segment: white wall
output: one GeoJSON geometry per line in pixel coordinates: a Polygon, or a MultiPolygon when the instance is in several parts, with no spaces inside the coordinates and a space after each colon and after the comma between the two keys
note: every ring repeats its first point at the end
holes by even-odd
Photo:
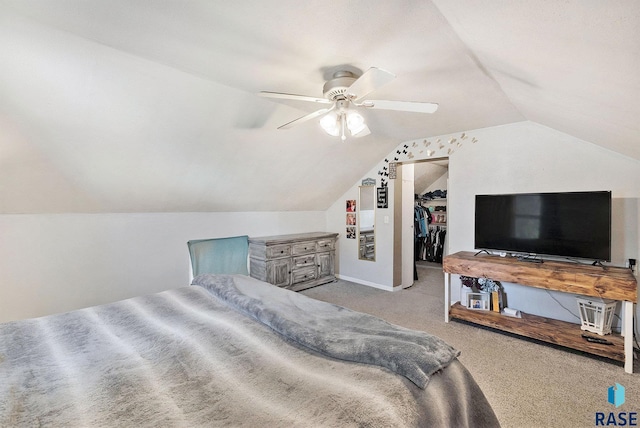
{"type": "MultiPolygon", "coordinates": [[[[474,198],[476,194],[568,191],[612,190],[612,265],[623,266],[628,258],[638,258],[638,232],[639,228],[638,203],[640,196],[640,162],[548,128],[531,122],[522,122],[517,124],[474,131],[473,135],[478,138],[478,143],[464,147],[451,158],[449,173],[449,251],[474,250],[474,198]]],[[[506,289],[509,306],[531,313],[577,322],[576,318],[559,305],[562,304],[577,314],[575,297],[561,293],[550,294],[543,290],[507,284],[506,289]]]]}
{"type": "Polygon", "coordinates": [[[448,169],[446,172],[435,181],[422,191],[420,192],[415,192],[417,193],[422,194],[430,192],[437,190],[447,190],[448,186],[448,169]]]}
{"type": "MultiPolygon", "coordinates": [[[[358,181],[325,212],[180,213],[158,214],[90,214],[0,215],[0,322],[64,311],[181,286],[188,283],[188,257],[186,242],[191,239],[247,234],[253,236],[314,231],[330,231],[340,233],[336,261],[336,271],[341,277],[388,290],[393,289],[394,237],[394,185],[389,183],[389,208],[376,210],[376,262],[358,260],[358,241],[345,238],[347,199],[358,199],[358,181]]],[[[473,229],[474,195],[478,193],[589,190],[613,190],[613,264],[621,265],[629,258],[639,259],[640,237],[640,162],[531,122],[521,123],[471,131],[463,135],[445,136],[402,143],[388,158],[403,161],[450,156],[448,196],[448,238],[450,252],[473,249],[473,229]],[[454,138],[463,143],[459,148],[454,138]]],[[[509,303],[526,311],[563,319],[567,318],[566,312],[544,291],[509,285],[509,303]]],[[[374,178],[380,187],[380,171],[389,164],[383,160],[364,177],[374,178]]],[[[570,307],[576,303],[572,300],[563,300],[570,307]]]]}
{"type": "MultiPolygon", "coordinates": [[[[381,174],[388,173],[389,162],[444,158],[456,147],[456,143],[449,143],[450,138],[434,138],[403,142],[383,160],[382,160],[362,178],[375,178],[377,187],[381,186],[383,177],[388,186],[388,209],[376,209],[375,218],[376,261],[358,260],[358,242],[354,239],[341,239],[337,256],[337,271],[340,278],[387,290],[393,290],[394,286],[400,287],[402,280],[398,279],[394,284],[393,268],[394,264],[394,240],[402,238],[394,234],[394,200],[396,199],[394,181],[381,174]]],[[[345,234],[345,207],[347,199],[358,199],[358,190],[361,180],[352,186],[348,191],[331,206],[327,212],[327,225],[328,231],[340,233],[343,238],[345,234]]]]}
{"type": "MultiPolygon", "coordinates": [[[[627,157],[538,124],[526,121],[513,124],[470,131],[462,134],[440,136],[401,143],[389,158],[397,157],[399,162],[449,156],[448,193],[448,229],[447,236],[449,253],[474,250],[474,206],[476,194],[493,193],[611,190],[613,198],[612,241],[612,265],[623,266],[629,258],[639,259],[640,247],[640,161],[627,157]]],[[[344,239],[340,242],[339,275],[364,283],[379,284],[380,288],[391,289],[393,284],[393,234],[391,225],[382,223],[381,216],[388,215],[393,223],[393,185],[389,184],[389,210],[379,210],[376,221],[376,254],[378,258],[374,263],[357,260],[357,242],[344,239]]],[[[574,296],[561,293],[553,293],[514,284],[505,284],[509,305],[528,312],[563,320],[577,322],[561,305],[565,306],[577,313],[574,296]]],[[[328,211],[328,226],[331,231],[343,231],[345,198],[357,198],[357,183],[328,211]]],[[[382,162],[366,176],[373,177],[386,164],[382,162]]],[[[453,287],[453,299],[459,299],[458,287],[453,287]]]]}
{"type": "Polygon", "coordinates": [[[94,214],[8,215],[0,215],[0,322],[50,314],[165,290],[188,284],[189,260],[186,241],[196,239],[244,235],[255,236],[316,231],[324,231],[326,226],[326,212],[245,212],[241,213],[94,214]]]}
{"type": "MultiPolygon", "coordinates": [[[[385,209],[375,208],[375,261],[359,260],[358,255],[359,248],[357,239],[346,239],[346,199],[352,199],[358,200],[360,181],[354,185],[327,210],[327,230],[341,234],[336,256],[336,272],[340,278],[392,291],[393,285],[393,245],[393,214],[393,205],[394,189],[390,185],[388,190],[389,208],[385,209]],[[385,224],[385,217],[390,219],[385,224]]],[[[377,173],[379,165],[362,178],[376,178],[376,187],[380,187],[381,183],[380,178],[377,173]]]]}

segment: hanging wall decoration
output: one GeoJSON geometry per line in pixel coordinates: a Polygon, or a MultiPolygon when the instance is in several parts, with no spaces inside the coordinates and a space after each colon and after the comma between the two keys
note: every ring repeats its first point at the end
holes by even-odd
{"type": "Polygon", "coordinates": [[[356,228],[352,226],[348,226],[347,228],[346,226],[346,238],[349,239],[356,239],[356,228]]]}
{"type": "Polygon", "coordinates": [[[394,162],[390,162],[389,165],[389,171],[388,175],[389,179],[396,179],[397,168],[396,170],[397,164],[394,162]]]}
{"type": "Polygon", "coordinates": [[[347,213],[346,216],[346,222],[347,226],[355,226],[356,224],[356,217],[355,213],[347,213]]]}
{"type": "Polygon", "coordinates": [[[361,183],[362,186],[375,186],[376,182],[377,181],[373,178],[364,178],[361,183]]]}
{"type": "Polygon", "coordinates": [[[377,208],[388,208],[388,187],[380,187],[378,188],[377,189],[377,208]]]}
{"type": "Polygon", "coordinates": [[[346,235],[345,233],[347,239],[356,239],[356,227],[355,229],[356,221],[356,199],[347,199],[346,202],[346,235]]]}

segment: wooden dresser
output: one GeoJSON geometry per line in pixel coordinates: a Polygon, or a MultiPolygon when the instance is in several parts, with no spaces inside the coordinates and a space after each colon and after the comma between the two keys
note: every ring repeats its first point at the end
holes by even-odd
{"type": "Polygon", "coordinates": [[[250,276],[257,279],[282,287],[297,291],[312,287],[329,282],[335,281],[335,250],[338,233],[313,232],[308,233],[283,235],[249,238],[250,276]]]}

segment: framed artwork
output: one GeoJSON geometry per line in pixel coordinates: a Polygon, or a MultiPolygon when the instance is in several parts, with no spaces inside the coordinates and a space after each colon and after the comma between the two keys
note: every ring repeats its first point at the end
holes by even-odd
{"type": "Polygon", "coordinates": [[[354,199],[349,199],[347,200],[346,201],[346,211],[349,212],[356,212],[356,200],[354,199]]]}

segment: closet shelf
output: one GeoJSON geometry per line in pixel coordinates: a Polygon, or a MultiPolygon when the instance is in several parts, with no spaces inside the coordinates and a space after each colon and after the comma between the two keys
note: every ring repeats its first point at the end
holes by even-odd
{"type": "Polygon", "coordinates": [[[414,200],[422,202],[440,202],[447,201],[447,198],[437,198],[429,199],[417,198],[414,200]]]}

